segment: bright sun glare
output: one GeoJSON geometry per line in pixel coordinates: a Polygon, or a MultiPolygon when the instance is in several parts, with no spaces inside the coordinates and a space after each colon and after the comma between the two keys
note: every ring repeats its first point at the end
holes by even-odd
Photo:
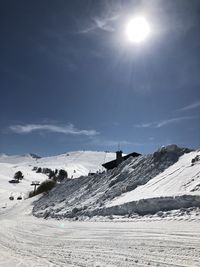
{"type": "Polygon", "coordinates": [[[145,40],[148,36],[150,32],[150,28],[149,24],[145,18],[143,17],[136,17],[128,22],[126,26],[126,34],[129,40],[130,41],[136,43],[140,43],[145,40]]]}

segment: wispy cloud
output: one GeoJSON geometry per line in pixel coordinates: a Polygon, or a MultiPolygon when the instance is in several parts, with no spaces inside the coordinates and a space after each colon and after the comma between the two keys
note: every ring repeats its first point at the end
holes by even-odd
{"type": "Polygon", "coordinates": [[[134,127],[139,128],[147,128],[155,126],[155,122],[152,122],[148,123],[143,123],[134,125],[134,127]]]}
{"type": "Polygon", "coordinates": [[[91,32],[97,30],[97,29],[109,32],[114,32],[115,30],[111,23],[119,18],[119,16],[117,15],[115,16],[103,18],[97,17],[92,18],[92,20],[91,24],[83,29],[77,32],[81,34],[82,34],[91,32]]]}
{"type": "Polygon", "coordinates": [[[171,124],[179,122],[186,120],[189,120],[195,118],[191,116],[184,116],[186,117],[181,117],[173,118],[161,121],[156,124],[156,128],[158,128],[171,124]]]}
{"type": "Polygon", "coordinates": [[[133,125],[137,128],[160,128],[165,126],[168,125],[175,123],[176,123],[186,120],[190,120],[196,118],[195,116],[186,116],[182,117],[179,117],[167,119],[159,121],[152,122],[139,124],[135,125],[133,125]]]}
{"type": "Polygon", "coordinates": [[[9,127],[10,130],[18,134],[27,134],[35,131],[39,131],[39,132],[43,131],[47,132],[60,133],[68,135],[77,135],[94,136],[98,134],[100,134],[95,130],[82,130],[75,128],[73,124],[68,124],[63,126],[59,126],[50,124],[27,124],[25,125],[13,125],[9,127]]]}
{"type": "Polygon", "coordinates": [[[195,109],[200,107],[200,101],[198,101],[193,103],[192,103],[184,107],[179,109],[178,111],[186,111],[195,109]]]}

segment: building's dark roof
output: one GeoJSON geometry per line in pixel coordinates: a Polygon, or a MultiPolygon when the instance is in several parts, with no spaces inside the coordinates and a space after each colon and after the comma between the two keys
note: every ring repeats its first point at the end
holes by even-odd
{"type": "MultiPolygon", "coordinates": [[[[102,164],[103,167],[107,169],[107,170],[112,169],[118,166],[119,164],[118,165],[117,160],[112,160],[112,161],[102,164]]],[[[130,157],[137,157],[141,155],[141,154],[134,152],[132,153],[131,153],[123,157],[122,156],[122,161],[123,161],[129,158],[130,157]]]]}
{"type": "Polygon", "coordinates": [[[129,154],[124,156],[123,159],[124,160],[128,159],[130,157],[136,157],[141,156],[141,154],[136,152],[133,152],[129,154]]]}

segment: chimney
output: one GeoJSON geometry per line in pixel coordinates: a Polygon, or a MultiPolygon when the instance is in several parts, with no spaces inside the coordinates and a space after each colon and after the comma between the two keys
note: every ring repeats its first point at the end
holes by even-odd
{"type": "Polygon", "coordinates": [[[116,160],[118,166],[123,160],[122,153],[121,149],[120,151],[117,151],[116,154],[116,160]]]}

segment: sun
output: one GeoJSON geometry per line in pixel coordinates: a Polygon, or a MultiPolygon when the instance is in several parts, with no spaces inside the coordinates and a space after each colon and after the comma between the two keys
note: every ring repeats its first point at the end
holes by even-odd
{"type": "Polygon", "coordinates": [[[145,41],[148,36],[150,32],[150,28],[149,24],[145,18],[143,17],[135,17],[135,18],[129,21],[126,26],[126,34],[128,38],[129,41],[135,43],[140,43],[144,41],[145,41]]]}

